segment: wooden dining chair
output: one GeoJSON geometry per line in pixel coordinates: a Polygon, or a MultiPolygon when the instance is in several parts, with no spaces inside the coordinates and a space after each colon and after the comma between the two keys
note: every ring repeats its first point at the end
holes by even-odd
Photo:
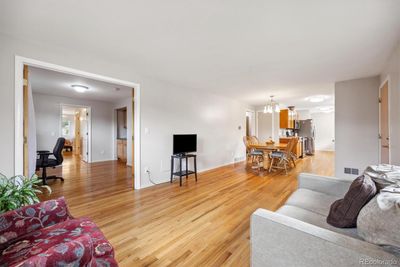
{"type": "Polygon", "coordinates": [[[255,136],[250,136],[250,141],[251,139],[252,144],[260,144],[259,141],[259,139],[255,136]]]}
{"type": "Polygon", "coordinates": [[[252,138],[247,136],[244,136],[243,139],[246,149],[246,155],[247,163],[249,159],[251,159],[251,163],[253,166],[255,162],[256,163],[258,167],[258,169],[260,168],[260,164],[264,161],[264,152],[261,150],[257,150],[251,147],[252,144],[256,144],[252,138]]]}
{"type": "Polygon", "coordinates": [[[269,156],[270,158],[270,163],[269,172],[270,172],[274,169],[284,169],[286,174],[287,174],[287,169],[288,165],[292,162],[294,167],[296,166],[295,160],[296,158],[293,152],[294,147],[296,146],[298,142],[298,138],[296,137],[292,137],[294,138],[291,138],[286,147],[284,151],[277,151],[271,152],[269,156]],[[279,160],[278,161],[274,166],[275,160],[279,160]]]}
{"type": "Polygon", "coordinates": [[[246,157],[247,161],[249,161],[251,156],[250,154],[251,150],[249,147],[250,141],[250,136],[244,136],[243,139],[244,144],[246,148],[246,157]]]}

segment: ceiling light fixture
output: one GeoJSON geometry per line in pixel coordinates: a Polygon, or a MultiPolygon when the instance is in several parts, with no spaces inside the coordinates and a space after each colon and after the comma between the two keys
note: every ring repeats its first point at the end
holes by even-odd
{"type": "Polygon", "coordinates": [[[322,111],[328,111],[333,109],[333,107],[327,106],[325,107],[320,107],[319,110],[322,111]]]}
{"type": "Polygon", "coordinates": [[[328,98],[327,96],[321,95],[314,95],[316,96],[311,96],[306,98],[305,100],[310,102],[315,103],[322,102],[328,98]]]}
{"type": "Polygon", "coordinates": [[[334,107],[330,106],[324,106],[326,107],[321,107],[318,109],[322,112],[326,113],[330,113],[334,111],[334,107]]]}
{"type": "Polygon", "coordinates": [[[274,96],[272,94],[270,97],[270,102],[268,103],[267,104],[264,108],[264,113],[270,113],[270,114],[274,112],[279,113],[280,111],[279,103],[275,102],[273,99],[274,96]]]}
{"type": "Polygon", "coordinates": [[[72,89],[73,87],[76,92],[83,93],[87,91],[88,89],[89,91],[89,87],[81,85],[71,85],[72,89]]]}

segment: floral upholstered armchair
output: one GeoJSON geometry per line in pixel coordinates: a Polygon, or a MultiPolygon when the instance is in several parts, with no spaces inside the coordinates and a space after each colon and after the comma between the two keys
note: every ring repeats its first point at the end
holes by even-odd
{"type": "Polygon", "coordinates": [[[47,201],[15,210],[0,214],[0,266],[110,266],[117,266],[114,256],[113,248],[96,225],[90,220],[86,218],[73,218],[69,213],[64,198],[47,201]]]}

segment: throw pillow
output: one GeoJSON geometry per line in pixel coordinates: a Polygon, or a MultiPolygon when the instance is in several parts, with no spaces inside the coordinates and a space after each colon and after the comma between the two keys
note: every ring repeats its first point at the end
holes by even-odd
{"type": "Polygon", "coordinates": [[[377,191],[375,184],[369,176],[362,175],[354,180],[350,186],[349,191],[345,194],[344,198],[336,201],[331,205],[329,214],[327,218],[327,221],[330,225],[341,228],[349,228],[356,227],[357,221],[357,217],[360,211],[363,207],[366,204],[376,195],[377,191]]]}
{"type": "Polygon", "coordinates": [[[388,245],[398,247],[400,247],[400,210],[398,207],[394,206],[388,210],[383,210],[379,208],[377,201],[377,196],[366,205],[362,208],[359,214],[357,221],[357,229],[358,235],[368,242],[373,243],[379,245],[388,245]]]}

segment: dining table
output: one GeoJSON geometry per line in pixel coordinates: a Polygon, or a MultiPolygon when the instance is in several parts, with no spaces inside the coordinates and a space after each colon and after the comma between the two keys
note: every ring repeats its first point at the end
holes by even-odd
{"type": "Polygon", "coordinates": [[[267,170],[269,167],[270,160],[268,155],[270,152],[283,150],[286,149],[287,145],[287,143],[261,143],[257,144],[249,144],[250,148],[258,150],[262,150],[264,154],[263,168],[267,170]]]}

